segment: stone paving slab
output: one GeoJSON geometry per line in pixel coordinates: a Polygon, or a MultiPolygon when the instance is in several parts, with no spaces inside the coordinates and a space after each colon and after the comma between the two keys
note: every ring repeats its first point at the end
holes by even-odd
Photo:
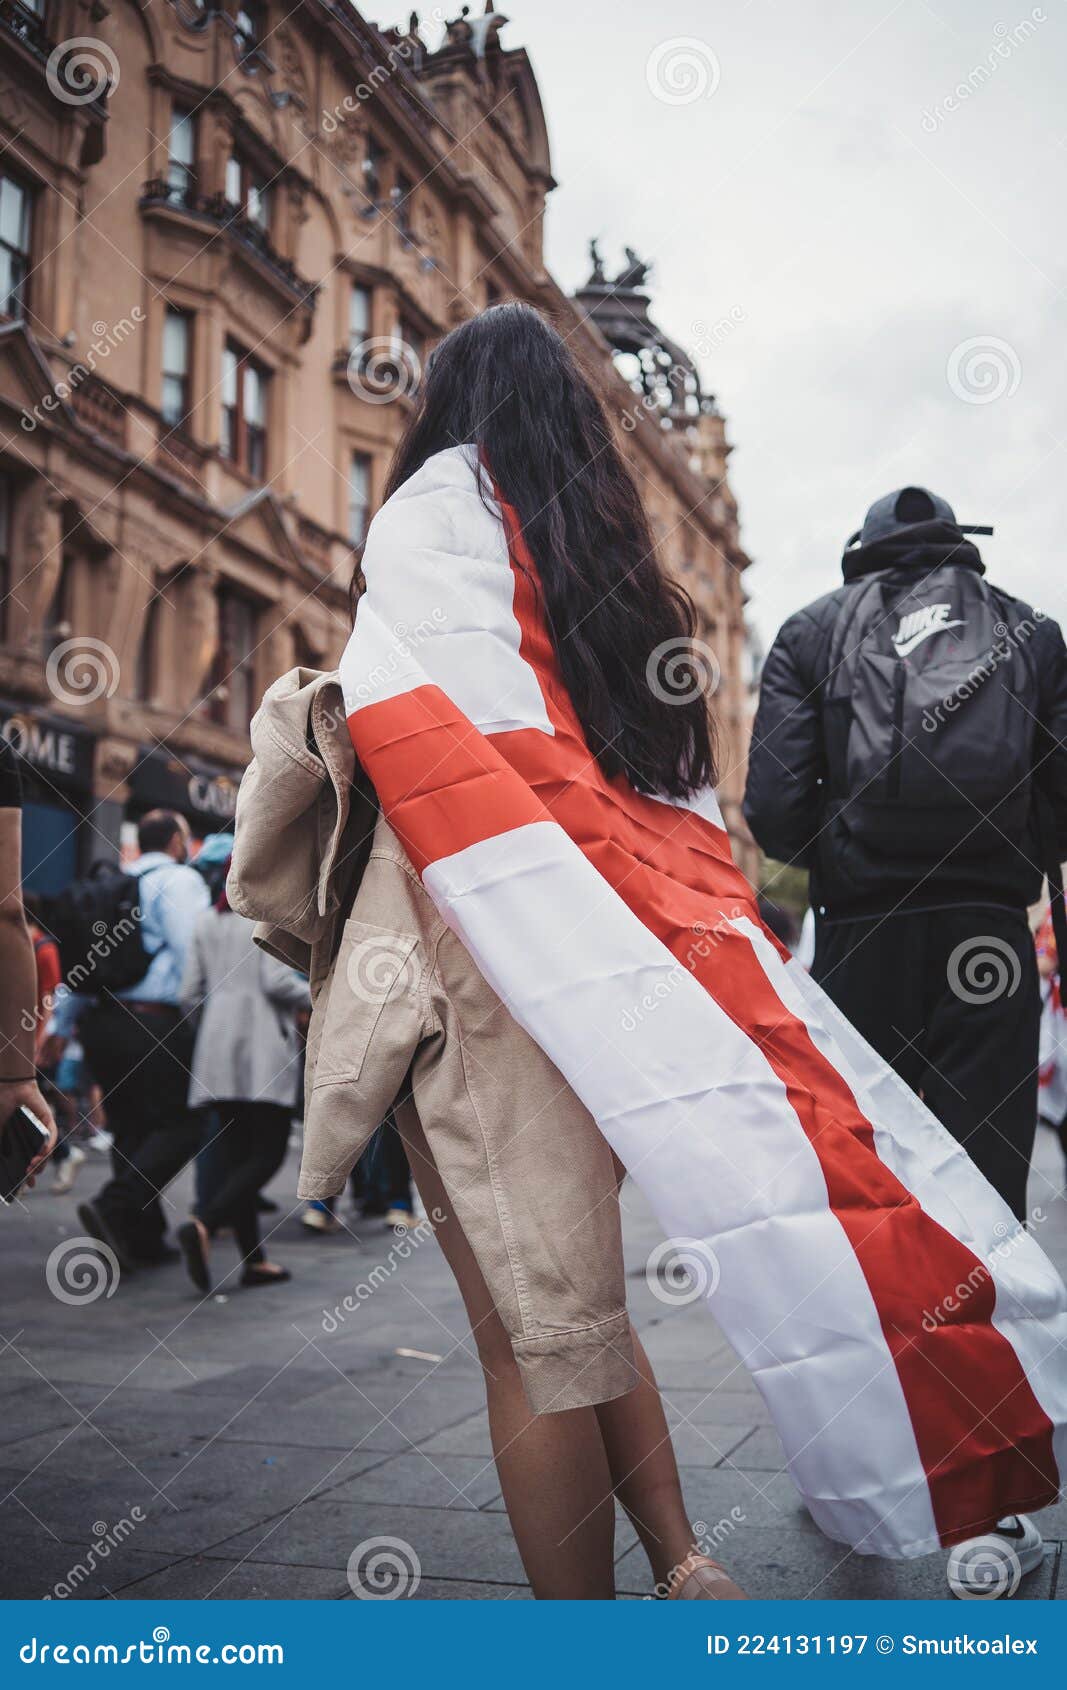
{"type": "Polygon", "coordinates": [[[505,1514],[395,1504],[384,1511],[379,1503],[323,1499],[302,1504],[275,1526],[246,1530],[218,1546],[221,1553],[248,1560],[345,1569],[358,1546],[384,1534],[401,1539],[414,1550],[424,1575],[522,1584],[526,1581],[505,1514]]]}
{"type": "Polygon", "coordinates": [[[345,1573],[311,1567],[281,1565],[198,1556],[176,1562],[121,1586],[115,1593],[120,1599],[143,1600],[158,1598],[185,1600],[221,1599],[226,1600],[335,1600],[352,1595],[345,1573]]]}
{"type": "Polygon", "coordinates": [[[266,1520],[355,1475],[374,1458],[350,1454],[219,1442],[203,1449],[191,1445],[178,1459],[152,1460],[94,1480],[70,1481],[58,1489],[45,1467],[32,1475],[0,1507],[0,1534],[24,1507],[30,1508],[44,1530],[72,1544],[84,1540],[86,1518],[113,1526],[119,1520],[138,1520],[134,1536],[139,1550],[191,1552],[224,1540],[242,1528],[266,1520]]]}
{"type": "Polygon", "coordinates": [[[80,1600],[107,1600],[125,1586],[147,1574],[166,1578],[173,1557],[144,1554],[126,1544],[115,1550],[95,1570],[79,1572],[79,1567],[86,1568],[85,1556],[89,1546],[39,1540],[33,1544],[12,1542],[0,1543],[0,1580],[4,1600],[36,1600],[74,1597],[80,1600]]]}
{"type": "MultiPolygon", "coordinates": [[[[359,1223],[334,1238],[314,1237],[299,1225],[292,1157],[274,1184],[283,1209],[272,1220],[272,1252],[295,1273],[291,1284],[250,1297],[222,1278],[234,1248],[225,1242],[216,1251],[221,1286],[205,1299],[196,1298],[178,1266],[136,1275],[108,1297],[79,1308],[50,1295],[44,1278],[49,1251],[79,1233],[73,1203],[40,1189],[0,1224],[0,1269],[6,1289],[0,1361],[0,1594],[42,1596],[86,1556],[97,1522],[112,1527],[136,1503],[148,1516],[77,1591],[83,1596],[352,1599],[345,1569],[356,1545],[382,1535],[406,1539],[421,1560],[418,1600],[529,1599],[493,1468],[481,1377],[457,1292],[432,1239],[420,1244],[351,1311],[341,1306],[389,1256],[394,1236],[378,1223],[359,1223]]],[[[851,1555],[822,1537],[798,1500],[762,1399],[715,1325],[700,1308],[671,1306],[645,1279],[645,1262],[659,1235],[636,1191],[626,1187],[624,1224],[631,1308],[663,1389],[690,1519],[754,1596],[948,1596],[942,1556],[898,1564],[851,1555]]],[[[1059,1149],[1042,1133],[1031,1201],[1043,1210],[1038,1236],[1062,1268],[1067,1264],[1067,1214],[1059,1149]]],[[[1038,1517],[1053,1550],[1016,1599],[1067,1599],[1060,1543],[1067,1538],[1067,1503],[1038,1517]]],[[[616,1531],[620,1598],[640,1599],[651,1579],[633,1530],[620,1514],[616,1531]]],[[[104,1173],[94,1162],[82,1170],[78,1195],[89,1195],[104,1173]]],[[[173,1188],[174,1215],[185,1212],[188,1180],[173,1188]]]]}
{"type": "Polygon", "coordinates": [[[424,1446],[408,1453],[390,1458],[339,1485],[332,1493],[333,1500],[344,1502],[351,1498],[364,1502],[376,1501],[390,1505],[407,1503],[427,1507],[478,1509],[497,1503],[500,1498],[500,1485],[492,1458],[479,1456],[431,1455],[424,1446]]]}

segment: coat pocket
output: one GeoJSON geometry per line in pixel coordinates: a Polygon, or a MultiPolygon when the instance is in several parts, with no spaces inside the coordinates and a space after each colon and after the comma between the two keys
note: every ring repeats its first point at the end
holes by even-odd
{"type": "MultiPolygon", "coordinates": [[[[417,951],[418,937],[350,918],[345,924],[341,942],[325,999],[312,1087],[358,1079],[379,1020],[387,1007],[395,1009],[404,998],[415,1000],[420,989],[421,973],[417,951]]],[[[397,1017],[397,1032],[410,1041],[409,1016],[397,1017]]]]}

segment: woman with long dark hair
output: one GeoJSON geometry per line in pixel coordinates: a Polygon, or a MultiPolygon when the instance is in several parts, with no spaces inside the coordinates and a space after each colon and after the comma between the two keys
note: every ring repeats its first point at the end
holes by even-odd
{"type": "MultiPolygon", "coordinates": [[[[436,455],[460,444],[478,449],[500,496],[514,508],[537,564],[563,681],[580,716],[588,746],[607,775],[681,800],[712,782],[713,755],[706,699],[698,694],[679,705],[659,701],[645,678],[648,656],[657,646],[681,650],[694,631],[689,597],[660,570],[645,511],[600,402],[559,335],[531,308],[512,303],[493,308],[451,333],[436,349],[390,472],[386,501],[436,455]]],[[[532,1411],[509,1337],[478,1262],[480,1239],[465,1236],[426,1137],[434,1125],[403,1109],[399,1114],[414,1178],[428,1213],[438,1215],[437,1235],[464,1297],[485,1375],[493,1445],[508,1512],[536,1596],[613,1596],[614,1497],[625,1507],[648,1555],[656,1588],[665,1596],[738,1597],[739,1590],[693,1540],[664,1411],[650,1364],[635,1333],[625,1334],[627,1388],[622,1395],[551,1413],[532,1411]]],[[[567,1169],[571,1124],[557,1099],[559,1165],[544,1179],[581,1179],[576,1160],[567,1169]]],[[[606,1201],[603,1188],[591,1184],[586,1203],[591,1210],[606,1201]]],[[[606,1197],[613,1206],[624,1171],[618,1163],[606,1197]]],[[[593,1372],[586,1349],[574,1369],[593,1372]]],[[[431,589],[422,610],[431,617],[436,597],[431,589]]],[[[601,1269],[591,1261],[585,1269],[591,1284],[601,1269]]],[[[546,1252],[566,1242],[549,1238],[546,1252]]]]}

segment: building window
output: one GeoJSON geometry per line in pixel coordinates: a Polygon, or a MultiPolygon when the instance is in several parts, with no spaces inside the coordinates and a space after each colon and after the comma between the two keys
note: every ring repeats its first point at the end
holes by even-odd
{"type": "Polygon", "coordinates": [[[393,216],[397,229],[403,237],[410,239],[413,231],[411,218],[412,208],[413,184],[408,176],[399,170],[396,174],[392,196],[393,202],[393,216]]]}
{"type": "Polygon", "coordinates": [[[256,631],[258,614],[255,602],[233,588],[221,587],[217,596],[219,637],[215,665],[214,681],[209,712],[212,720],[238,734],[247,734],[252,715],[258,703],[255,684],[256,631]]]}
{"type": "Polygon", "coordinates": [[[369,454],[361,452],[353,452],[350,463],[349,486],[349,537],[351,545],[358,547],[364,544],[369,524],[371,473],[372,460],[369,454]]]}
{"type": "Polygon", "coordinates": [[[426,339],[422,332],[408,319],[401,318],[398,325],[396,354],[398,363],[407,373],[407,379],[404,390],[408,393],[412,392],[420,379],[425,365],[426,351],[426,339]]]}
{"type": "Polygon", "coordinates": [[[271,200],[267,179],[263,173],[255,170],[239,154],[232,154],[227,162],[225,181],[225,198],[232,205],[249,221],[265,233],[269,232],[271,200]]]}
{"type": "Polygon", "coordinates": [[[11,0],[3,9],[2,16],[4,25],[12,34],[28,43],[30,47],[46,57],[53,45],[47,38],[44,27],[47,0],[11,0]]]}
{"type": "Polygon", "coordinates": [[[250,56],[261,43],[265,34],[265,6],[258,0],[241,0],[235,15],[235,23],[239,45],[244,56],[250,56]]]}
{"type": "Polygon", "coordinates": [[[29,265],[30,227],[30,195],[22,185],[6,173],[0,173],[0,313],[13,318],[21,318],[25,307],[24,288],[29,265]]]}
{"type": "Polygon", "coordinates": [[[353,350],[369,338],[371,330],[372,289],[359,284],[353,284],[350,291],[349,310],[349,349],[353,350]]]}
{"type": "Polygon", "coordinates": [[[375,205],[379,203],[381,196],[381,168],[384,157],[384,151],[372,133],[368,132],[366,140],[366,148],[363,160],[364,188],[369,200],[375,205]]]}
{"type": "Polygon", "coordinates": [[[169,140],[168,173],[167,179],[170,198],[179,203],[187,203],[194,197],[196,189],[196,145],[197,133],[195,116],[188,111],[174,106],[172,113],[169,140]]]}
{"type": "Polygon", "coordinates": [[[161,412],[164,420],[170,427],[178,427],[187,419],[190,409],[190,380],[192,324],[191,314],[168,305],[165,314],[163,335],[161,412]]]}
{"type": "Polygon", "coordinates": [[[57,585],[44,619],[43,638],[44,653],[47,658],[64,641],[70,638],[73,631],[73,610],[75,567],[74,559],[68,554],[62,558],[57,585]]]}
{"type": "Polygon", "coordinates": [[[135,684],[137,698],[144,703],[153,703],[161,620],[161,599],[158,593],[153,593],[145,612],[141,638],[137,653],[135,684]]]}
{"type": "Polygon", "coordinates": [[[222,451],[224,456],[260,481],[266,475],[267,417],[269,374],[249,353],[234,342],[228,342],[223,352],[222,383],[223,426],[222,433],[222,451]]]}
{"type": "Polygon", "coordinates": [[[10,552],[11,516],[11,484],[6,476],[0,475],[0,642],[6,638],[8,623],[8,605],[13,583],[10,552]]]}

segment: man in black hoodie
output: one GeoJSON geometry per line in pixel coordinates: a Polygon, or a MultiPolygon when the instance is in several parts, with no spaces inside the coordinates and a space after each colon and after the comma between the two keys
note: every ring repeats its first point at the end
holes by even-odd
{"type": "Polygon", "coordinates": [[[816,924],[814,976],[857,1028],[950,1129],[1020,1218],[1026,1215],[1026,1184],[1037,1116],[1039,986],[1026,908],[1041,896],[1043,875],[1067,855],[1067,652],[1058,626],[1038,611],[985,583],[981,556],[962,526],[945,500],[912,486],[877,501],[843,555],[844,584],[787,620],[767,657],[750,752],[744,812],[756,841],[771,857],[808,867],[816,924]]]}

